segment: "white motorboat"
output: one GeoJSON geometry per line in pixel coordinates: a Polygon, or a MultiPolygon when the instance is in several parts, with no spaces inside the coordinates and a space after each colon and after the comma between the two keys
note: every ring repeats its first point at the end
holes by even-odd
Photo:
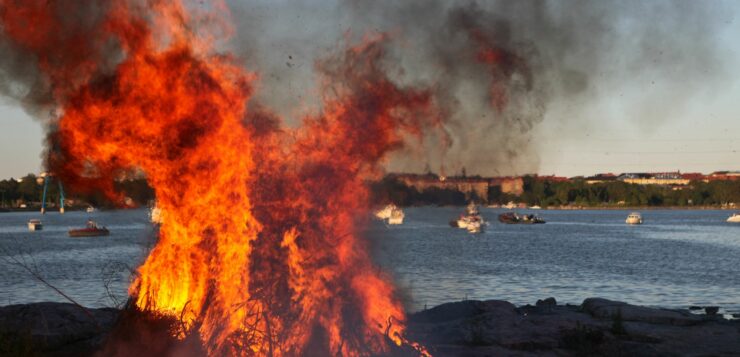
{"type": "Polygon", "coordinates": [[[154,224],[161,224],[163,220],[162,219],[162,210],[155,205],[156,206],[152,207],[149,213],[150,222],[154,224]]]}
{"type": "Polygon", "coordinates": [[[466,228],[469,233],[481,233],[483,230],[485,224],[479,219],[480,220],[475,220],[468,222],[466,228]]]}
{"type": "Polygon", "coordinates": [[[735,213],[729,217],[726,221],[732,223],[740,223],[740,213],[735,213]]]}
{"type": "Polygon", "coordinates": [[[388,224],[393,225],[397,225],[402,224],[404,219],[405,215],[402,209],[393,204],[389,204],[382,209],[374,213],[377,218],[381,220],[387,221],[388,224]]]}
{"type": "Polygon", "coordinates": [[[396,207],[394,204],[388,204],[382,209],[375,212],[374,214],[376,218],[383,220],[390,218],[392,210],[396,207]]]}
{"type": "Polygon", "coordinates": [[[486,223],[481,216],[477,206],[473,203],[470,203],[467,207],[466,212],[460,216],[457,220],[453,220],[449,222],[450,226],[457,228],[466,229],[474,233],[480,232],[483,228],[486,223]]]}
{"type": "Polygon", "coordinates": [[[398,225],[402,224],[405,216],[404,212],[400,209],[400,208],[396,207],[392,210],[387,222],[391,225],[398,225]]]}
{"type": "Polygon", "coordinates": [[[88,213],[92,213],[96,211],[96,210],[93,206],[89,206],[86,208],[86,212],[88,213]]]}
{"type": "Polygon", "coordinates": [[[36,231],[41,230],[43,229],[43,225],[41,221],[38,219],[30,219],[28,222],[28,229],[31,231],[36,231]]]}
{"type": "Polygon", "coordinates": [[[628,215],[628,216],[625,222],[628,224],[633,225],[642,224],[643,222],[642,218],[640,214],[641,213],[633,212],[628,215]]]}

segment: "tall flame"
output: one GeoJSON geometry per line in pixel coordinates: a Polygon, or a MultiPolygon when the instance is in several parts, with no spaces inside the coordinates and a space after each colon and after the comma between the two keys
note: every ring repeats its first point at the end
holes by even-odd
{"type": "MultiPolygon", "coordinates": [[[[399,87],[386,76],[382,63],[385,36],[369,38],[316,65],[323,77],[322,111],[306,115],[297,129],[282,128],[277,116],[249,101],[257,75],[246,71],[229,55],[216,53],[198,27],[209,15],[192,15],[183,3],[166,1],[115,1],[99,4],[104,15],[66,38],[54,35],[61,20],[45,1],[2,1],[0,7],[3,29],[24,50],[36,53],[60,109],[51,162],[54,170],[79,185],[94,185],[117,197],[111,185],[112,179],[130,170],[142,170],[155,191],[163,216],[158,242],[141,268],[129,291],[139,309],[181,317],[184,325],[181,335],[197,332],[210,355],[296,355],[309,351],[335,355],[367,355],[387,352],[391,341],[425,354],[424,348],[404,339],[404,313],[388,278],[371,263],[365,242],[357,237],[357,228],[367,215],[368,189],[363,181],[379,173],[379,165],[389,152],[401,146],[408,135],[420,135],[423,126],[440,122],[429,91],[399,87]]],[[[61,4],[75,9],[86,5],[73,1],[61,4]]]]}

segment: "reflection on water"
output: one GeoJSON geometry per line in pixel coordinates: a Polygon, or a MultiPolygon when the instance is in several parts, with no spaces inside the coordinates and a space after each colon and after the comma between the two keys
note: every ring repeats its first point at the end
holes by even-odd
{"type": "MultiPolygon", "coordinates": [[[[482,214],[492,223],[482,235],[472,235],[463,230],[450,228],[447,221],[461,213],[462,208],[407,208],[405,223],[400,226],[386,226],[376,221],[367,229],[378,263],[393,273],[411,310],[462,299],[504,299],[519,304],[532,303],[538,299],[553,296],[562,302],[579,303],[586,297],[599,296],[640,304],[671,307],[686,307],[690,305],[719,305],[731,312],[740,312],[740,224],[725,223],[728,211],[682,211],[660,210],[642,211],[645,225],[629,226],[623,223],[628,211],[536,211],[549,222],[543,225],[504,225],[496,222],[496,215],[504,210],[482,209],[482,214]]],[[[153,234],[145,209],[108,212],[69,212],[63,216],[53,212],[42,217],[44,230],[30,233],[26,227],[27,219],[39,217],[38,213],[0,213],[0,247],[17,259],[23,259],[46,279],[86,306],[111,306],[112,302],[106,289],[106,281],[116,299],[125,299],[129,275],[125,267],[134,268],[141,262],[153,243],[153,234]],[[69,228],[82,226],[89,216],[111,229],[110,237],[69,238],[66,233],[69,228]]],[[[0,305],[39,301],[65,301],[5,258],[0,258],[0,305]]]]}

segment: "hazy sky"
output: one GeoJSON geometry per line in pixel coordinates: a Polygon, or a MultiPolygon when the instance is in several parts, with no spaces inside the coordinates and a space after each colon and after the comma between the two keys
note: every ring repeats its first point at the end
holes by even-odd
{"type": "MultiPolygon", "coordinates": [[[[661,5],[645,10],[641,2],[617,2],[609,5],[577,1],[559,1],[553,8],[558,11],[573,6],[574,18],[568,18],[567,11],[560,11],[549,28],[561,29],[567,53],[558,55],[558,64],[580,72],[587,77],[587,85],[575,95],[556,90],[562,85],[562,72],[541,71],[547,77],[534,80],[546,81],[552,90],[543,118],[526,133],[529,145],[515,163],[496,167],[497,163],[478,158],[493,154],[507,133],[491,132],[491,142],[486,142],[486,131],[464,146],[465,134],[457,138],[461,146],[454,155],[446,156],[444,165],[453,171],[465,165],[469,174],[522,174],[532,172],[570,176],[603,172],[665,171],[706,172],[725,169],[740,170],[740,120],[737,106],[740,92],[740,2],[705,2],[700,12],[687,5],[695,2],[655,1],[661,5]],[[589,32],[593,23],[605,33],[589,32]]],[[[390,2],[372,2],[386,6],[369,6],[361,2],[307,2],[300,5],[263,1],[234,3],[234,18],[238,20],[233,44],[235,52],[244,57],[248,66],[262,74],[258,97],[290,119],[307,102],[312,102],[313,60],[340,39],[347,30],[360,33],[377,29],[401,32],[421,22],[418,32],[434,28],[435,24],[416,19],[396,23],[405,9],[390,2]]],[[[41,170],[43,143],[43,123],[31,118],[13,101],[2,99],[0,103],[0,178],[17,177],[41,170]]],[[[495,16],[517,16],[509,26],[517,40],[538,49],[545,68],[560,44],[542,36],[543,30],[529,23],[529,16],[503,6],[486,4],[482,7],[495,16]]],[[[391,169],[417,171],[421,168],[396,160],[391,169]]],[[[409,30],[403,40],[419,38],[419,34],[409,30]]],[[[448,2],[439,11],[447,11],[448,2]]]]}

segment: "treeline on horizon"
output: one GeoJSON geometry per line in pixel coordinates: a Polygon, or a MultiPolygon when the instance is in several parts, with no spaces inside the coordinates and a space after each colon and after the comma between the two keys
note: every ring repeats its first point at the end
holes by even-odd
{"type": "MultiPolygon", "coordinates": [[[[29,174],[17,180],[13,178],[0,180],[0,208],[18,208],[22,204],[26,204],[30,208],[40,207],[43,195],[43,182],[41,178],[33,174],[29,174]]],[[[129,180],[124,180],[114,183],[115,189],[131,199],[133,204],[137,206],[144,206],[154,199],[154,192],[143,177],[129,180]]],[[[116,205],[106,198],[101,192],[87,193],[74,192],[63,186],[65,197],[68,201],[64,206],[68,206],[70,202],[74,202],[73,206],[85,207],[88,206],[112,208],[116,205]]],[[[61,194],[58,183],[52,178],[47,187],[47,207],[58,207],[61,194]]]]}
{"type": "Polygon", "coordinates": [[[631,207],[669,207],[720,206],[732,203],[740,204],[740,181],[693,181],[687,186],[641,185],[616,181],[589,184],[583,178],[566,181],[552,181],[530,176],[523,176],[523,192],[520,196],[501,192],[500,186],[489,186],[488,197],[480,197],[457,190],[432,187],[421,192],[413,187],[409,187],[392,176],[387,176],[382,180],[371,184],[375,204],[383,204],[392,203],[402,206],[431,205],[464,205],[471,201],[479,203],[490,204],[524,203],[530,206],[554,207],[569,206],[596,207],[624,206],[631,207]]]}
{"type": "MultiPolygon", "coordinates": [[[[693,181],[687,186],[640,185],[616,181],[589,184],[580,179],[565,181],[552,181],[530,176],[523,176],[523,192],[520,196],[501,192],[500,186],[489,186],[487,198],[458,190],[433,187],[420,191],[413,187],[409,187],[391,174],[379,181],[369,183],[372,195],[372,203],[380,205],[390,203],[403,206],[438,205],[442,206],[457,205],[465,205],[471,201],[483,204],[505,204],[509,202],[524,203],[530,206],[554,207],[569,206],[598,207],[622,206],[635,207],[668,207],[721,206],[730,203],[740,204],[740,181],[693,181]]],[[[19,180],[11,179],[0,180],[0,208],[17,208],[23,203],[30,207],[40,206],[43,190],[43,184],[39,184],[37,175],[29,174],[19,180]]],[[[114,183],[116,189],[131,199],[136,206],[143,206],[155,199],[154,192],[143,177],[114,183]]],[[[115,204],[111,202],[101,193],[82,194],[73,192],[65,192],[66,198],[75,202],[75,205],[113,208],[115,204]]],[[[47,203],[48,207],[57,207],[60,195],[58,184],[53,180],[48,184],[47,203]]]]}

